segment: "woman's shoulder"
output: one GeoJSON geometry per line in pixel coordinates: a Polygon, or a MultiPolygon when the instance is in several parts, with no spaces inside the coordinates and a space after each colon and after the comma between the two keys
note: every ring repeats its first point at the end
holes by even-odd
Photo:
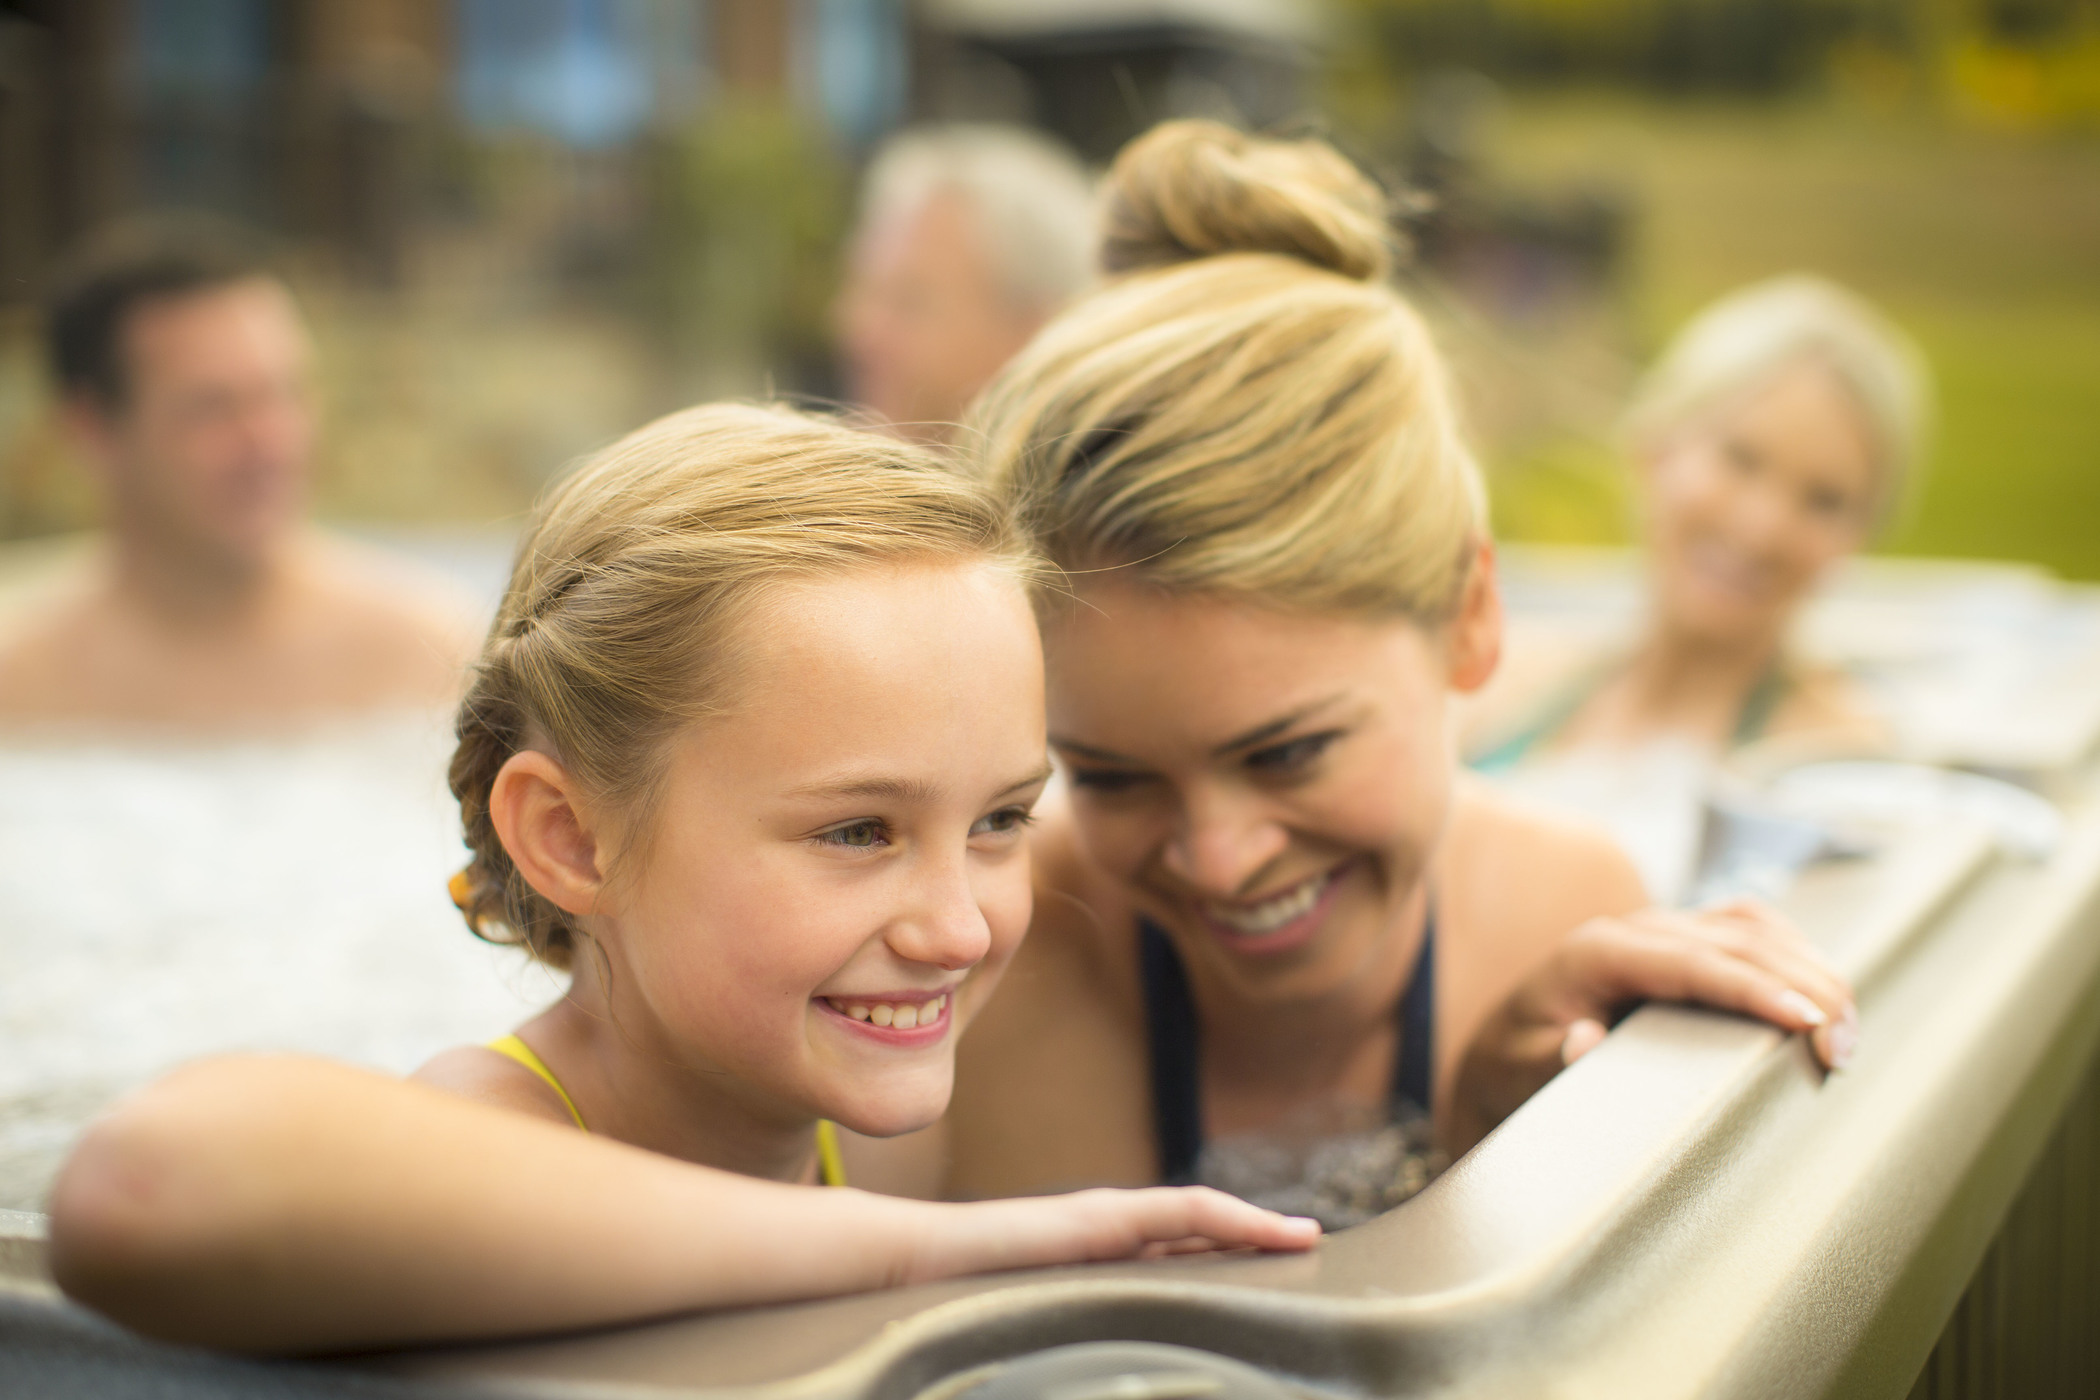
{"type": "Polygon", "coordinates": [[[1629,913],[1651,902],[1630,856],[1601,828],[1536,807],[1498,791],[1479,779],[1462,776],[1438,870],[1439,899],[1451,920],[1465,925],[1469,944],[1515,955],[1529,954],[1590,918],[1629,913]]]}
{"type": "Polygon", "coordinates": [[[1087,983],[1097,993],[1134,989],[1137,911],[1115,880],[1087,859],[1062,794],[1053,790],[1039,809],[1032,847],[1034,866],[1034,913],[1022,954],[1033,968],[1063,980],[1087,983]]]}

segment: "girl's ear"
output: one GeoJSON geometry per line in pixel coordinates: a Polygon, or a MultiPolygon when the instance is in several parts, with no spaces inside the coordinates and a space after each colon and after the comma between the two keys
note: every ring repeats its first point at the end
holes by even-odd
{"type": "Polygon", "coordinates": [[[1483,538],[1476,547],[1458,610],[1445,629],[1445,644],[1450,683],[1454,689],[1467,693],[1479,691],[1493,675],[1499,663],[1503,642],[1504,618],[1499,592],[1492,539],[1483,538]]]}
{"type": "Polygon", "coordinates": [[[491,787],[489,806],[491,821],[515,867],[536,892],[567,913],[581,915],[592,913],[605,880],[598,864],[598,846],[573,776],[551,756],[532,749],[513,754],[504,764],[491,787]]]}

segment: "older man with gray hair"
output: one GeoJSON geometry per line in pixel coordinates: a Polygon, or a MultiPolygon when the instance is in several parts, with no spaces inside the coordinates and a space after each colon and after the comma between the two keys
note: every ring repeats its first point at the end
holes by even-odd
{"type": "Polygon", "coordinates": [[[847,393],[904,435],[927,442],[945,441],[975,395],[1046,320],[1089,285],[1093,271],[1095,224],[1090,177],[1068,151],[1046,137],[1017,127],[948,126],[908,131],[885,146],[869,169],[837,313],[847,393]]]}

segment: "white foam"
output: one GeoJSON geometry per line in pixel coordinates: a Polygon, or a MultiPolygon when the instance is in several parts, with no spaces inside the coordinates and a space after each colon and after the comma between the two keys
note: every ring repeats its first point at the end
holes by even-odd
{"type": "Polygon", "coordinates": [[[36,1209],[53,1168],[86,1120],[117,1095],[199,1055],[238,1050],[300,1050],[403,1073],[443,1046],[495,1036],[560,993],[553,975],[471,937],[448,901],[445,880],[463,861],[456,807],[442,785],[449,740],[434,716],[375,719],[311,738],[185,746],[128,742],[0,748],[0,1208],[36,1209]]]}

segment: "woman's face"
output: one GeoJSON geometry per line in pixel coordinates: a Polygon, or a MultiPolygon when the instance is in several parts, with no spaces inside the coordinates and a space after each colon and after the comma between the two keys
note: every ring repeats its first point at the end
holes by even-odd
{"type": "Polygon", "coordinates": [[[1663,440],[1646,463],[1649,533],[1659,606],[1666,624],[1712,642],[1759,642],[1775,636],[1826,569],[1861,545],[1871,519],[1878,485],[1875,444],[1855,398],[1831,370],[1817,359],[1792,363],[1663,440]]]}
{"type": "Polygon", "coordinates": [[[596,923],[612,960],[614,1004],[625,1017],[639,1000],[662,1042],[691,1070],[721,1073],[758,1115],[820,1115],[873,1135],[923,1127],[947,1107],[956,1040],[1023,938],[1032,905],[1024,826],[1047,777],[1038,632],[1021,585],[992,566],[930,566],[879,570],[783,588],[741,632],[742,667],[727,712],[694,724],[673,745],[650,844],[634,877],[608,887],[596,923]]]}
{"type": "Polygon", "coordinates": [[[1380,967],[1445,821],[1455,772],[1448,702],[1453,678],[1452,639],[1404,621],[1371,622],[1304,616],[1205,596],[1169,596],[1137,582],[1095,582],[1048,629],[1050,743],[1070,781],[1074,817],[1086,852],[1172,933],[1197,981],[1250,1004],[1319,998],[1380,967]]]}

